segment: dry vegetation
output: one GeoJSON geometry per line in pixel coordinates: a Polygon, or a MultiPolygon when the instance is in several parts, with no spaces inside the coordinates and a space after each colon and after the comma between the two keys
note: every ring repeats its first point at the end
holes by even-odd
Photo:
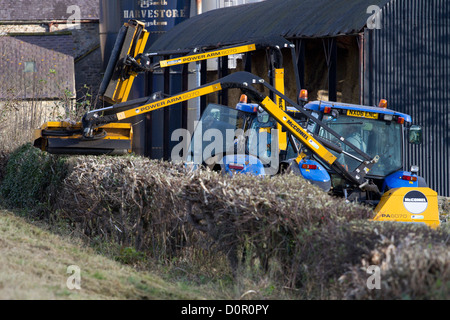
{"type": "Polygon", "coordinates": [[[10,155],[0,192],[8,206],[28,208],[30,214],[55,226],[64,227],[106,253],[114,255],[122,262],[146,267],[140,262],[157,261],[159,265],[169,265],[192,281],[220,281],[232,277],[243,292],[258,284],[257,297],[282,297],[314,299],[448,299],[450,295],[450,270],[449,229],[446,223],[438,231],[416,225],[371,222],[367,220],[373,216],[372,209],[330,197],[298,177],[292,175],[269,178],[246,176],[227,177],[211,171],[187,171],[183,166],[131,156],[121,157],[58,157],[46,154],[27,145],[10,155]],[[366,283],[369,276],[366,271],[369,265],[379,266],[381,271],[381,290],[368,290],[366,283]],[[112,252],[112,248],[119,248],[119,254],[112,252]]]}

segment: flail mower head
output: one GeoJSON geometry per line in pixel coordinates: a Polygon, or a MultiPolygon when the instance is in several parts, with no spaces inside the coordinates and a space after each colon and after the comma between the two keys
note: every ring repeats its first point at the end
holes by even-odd
{"type": "MultiPolygon", "coordinates": [[[[89,113],[89,111],[81,122],[73,123],[62,121],[55,121],[44,123],[41,128],[35,131],[34,140],[34,146],[50,153],[59,154],[76,154],[80,155],[103,154],[122,154],[131,152],[133,132],[131,123],[115,122],[121,120],[109,115],[109,121],[93,126],[87,136],[84,120],[89,113]]],[[[134,79],[138,74],[133,66],[137,63],[136,58],[143,54],[148,37],[148,33],[145,29],[145,24],[136,20],[131,20],[120,29],[104,76],[99,91],[100,98],[107,104],[115,105],[127,101],[134,79]]],[[[111,107],[92,111],[96,116],[100,114],[104,116],[111,112],[111,107]]]]}
{"type": "Polygon", "coordinates": [[[68,122],[60,121],[62,122],[47,122],[39,129],[35,131],[35,135],[34,146],[44,151],[54,154],[71,154],[94,155],[107,154],[114,155],[130,153],[132,148],[132,140],[133,132],[131,123],[113,123],[105,125],[96,129],[93,137],[88,139],[83,136],[81,123],[72,124],[68,122]]]}

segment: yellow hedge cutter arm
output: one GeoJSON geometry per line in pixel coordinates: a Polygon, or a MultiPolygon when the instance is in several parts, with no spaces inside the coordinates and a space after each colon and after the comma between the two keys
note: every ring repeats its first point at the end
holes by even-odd
{"type": "MultiPolygon", "coordinates": [[[[119,154],[130,153],[132,149],[133,130],[131,123],[111,123],[101,128],[96,129],[95,133],[87,140],[83,134],[82,122],[72,123],[65,121],[51,121],[43,124],[34,134],[34,146],[51,153],[74,154],[119,154]]],[[[100,96],[105,102],[114,104],[127,100],[135,78],[138,74],[135,69],[136,61],[134,57],[138,57],[143,53],[149,34],[145,29],[145,24],[135,20],[129,20],[119,31],[99,92],[100,96]]]]}
{"type": "Polygon", "coordinates": [[[223,47],[215,50],[204,51],[200,48],[193,49],[190,54],[183,56],[151,63],[151,57],[164,55],[160,52],[143,53],[149,34],[144,28],[144,23],[137,21],[131,20],[123,26],[119,33],[99,91],[103,100],[112,103],[120,103],[128,100],[129,93],[134,79],[139,73],[148,72],[153,72],[158,69],[170,67],[194,62],[198,62],[210,59],[245,53],[268,48],[277,49],[293,47],[293,45],[282,37],[269,37],[252,42],[243,43],[235,45],[223,47]]]}
{"type": "MultiPolygon", "coordinates": [[[[131,20],[120,29],[107,67],[99,91],[99,97],[108,104],[118,104],[125,103],[128,99],[134,80],[139,73],[152,72],[157,69],[226,56],[250,52],[261,49],[272,49],[275,57],[275,87],[284,94],[284,82],[282,78],[284,72],[280,65],[281,58],[280,48],[293,48],[291,43],[280,37],[272,37],[261,39],[255,42],[244,43],[204,52],[200,49],[196,49],[190,54],[180,57],[161,61],[151,64],[151,57],[161,53],[144,53],[149,34],[145,28],[145,24],[135,20],[131,20]]],[[[41,128],[35,131],[34,139],[36,147],[52,153],[77,154],[119,154],[131,152],[133,131],[131,123],[113,123],[109,121],[107,127],[97,127],[88,133],[83,131],[87,128],[80,122],[74,124],[54,121],[45,123],[41,128]]],[[[285,149],[287,144],[285,133],[280,133],[280,147],[285,149]]],[[[94,115],[104,111],[107,117],[110,108],[95,110],[94,115]]],[[[121,113],[118,116],[117,121],[129,118],[121,113]]],[[[283,101],[277,97],[278,104],[284,109],[283,101]]]]}
{"type": "Polygon", "coordinates": [[[181,102],[223,90],[235,88],[239,89],[257,103],[266,111],[284,128],[296,138],[308,149],[315,154],[332,168],[361,188],[368,188],[373,187],[364,178],[378,158],[373,159],[347,141],[343,141],[342,137],[324,124],[318,119],[312,117],[299,106],[267,83],[261,78],[246,72],[237,72],[204,86],[165,98],[162,98],[160,94],[155,94],[150,97],[132,100],[108,107],[87,112],[82,119],[81,126],[81,140],[87,141],[98,139],[100,134],[97,130],[105,131],[104,136],[109,137],[107,126],[121,120],[125,120],[132,117],[177,104],[181,102]],[[254,85],[263,85],[277,96],[294,106],[308,118],[317,123],[357,152],[366,160],[353,172],[349,172],[336,162],[336,158],[327,148],[337,152],[342,152],[341,148],[313,135],[307,131],[273,101],[269,97],[255,89],[254,85]]]}

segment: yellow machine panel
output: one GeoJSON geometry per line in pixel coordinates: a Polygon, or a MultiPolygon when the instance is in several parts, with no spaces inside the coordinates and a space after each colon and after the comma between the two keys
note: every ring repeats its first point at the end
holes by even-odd
{"type": "Polygon", "coordinates": [[[145,28],[145,24],[134,20],[124,24],[123,30],[127,30],[122,34],[123,38],[119,53],[116,58],[110,60],[104,81],[106,81],[107,85],[105,92],[101,95],[102,100],[112,104],[123,102],[128,100],[128,97],[134,81],[138,73],[132,71],[132,67],[122,64],[126,56],[138,57],[144,50],[150,33],[145,28]],[[107,76],[110,65],[113,66],[110,76],[107,76]]]}
{"type": "Polygon", "coordinates": [[[438,227],[440,223],[439,217],[437,193],[429,188],[411,188],[404,187],[392,189],[384,193],[379,203],[375,209],[376,215],[373,220],[380,221],[392,221],[410,223],[422,223],[434,228],[438,227]]]}

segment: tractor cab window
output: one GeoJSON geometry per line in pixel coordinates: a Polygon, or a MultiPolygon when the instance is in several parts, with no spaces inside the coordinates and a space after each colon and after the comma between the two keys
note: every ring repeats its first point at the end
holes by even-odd
{"type": "Polygon", "coordinates": [[[247,143],[247,149],[249,154],[257,156],[263,163],[269,163],[271,160],[271,155],[273,139],[278,139],[278,135],[272,134],[274,133],[273,129],[276,129],[276,123],[266,112],[262,112],[254,119],[248,129],[247,136],[248,136],[247,143]]]}
{"type": "MultiPolygon", "coordinates": [[[[331,115],[324,115],[322,121],[352,144],[373,158],[377,155],[380,157],[379,163],[375,164],[369,174],[373,176],[385,176],[393,172],[402,168],[402,125],[396,123],[371,119],[341,115],[338,118],[331,115]]],[[[321,127],[318,135],[341,147],[346,152],[360,159],[362,158],[350,147],[342,143],[335,137],[321,127]]],[[[349,156],[331,151],[337,157],[337,161],[351,171],[355,170],[361,162],[349,156]]]]}
{"type": "Polygon", "coordinates": [[[242,113],[235,109],[223,105],[215,104],[209,104],[205,110],[194,131],[189,148],[187,161],[199,162],[198,158],[205,161],[209,158],[226,153],[233,153],[238,139],[244,129],[245,122],[245,118],[242,113]],[[194,161],[193,157],[198,160],[194,161]]]}

